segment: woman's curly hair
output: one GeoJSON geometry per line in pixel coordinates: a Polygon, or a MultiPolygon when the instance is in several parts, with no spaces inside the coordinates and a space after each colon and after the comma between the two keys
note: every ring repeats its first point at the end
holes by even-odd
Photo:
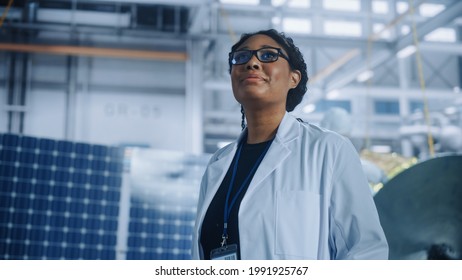
{"type": "MultiPolygon", "coordinates": [[[[286,52],[289,58],[289,64],[292,70],[296,70],[300,71],[301,75],[301,79],[297,87],[289,90],[286,101],[286,109],[288,112],[293,111],[296,106],[302,101],[303,97],[307,90],[308,75],[307,71],[307,67],[302,54],[299,49],[294,43],[292,38],[288,37],[274,29],[267,30],[263,30],[253,33],[247,33],[243,34],[238,42],[232,46],[231,51],[233,52],[237,50],[240,45],[245,41],[251,37],[257,35],[265,35],[270,37],[278,43],[286,52]]],[[[232,64],[229,59],[229,72],[231,73],[232,64]]]]}

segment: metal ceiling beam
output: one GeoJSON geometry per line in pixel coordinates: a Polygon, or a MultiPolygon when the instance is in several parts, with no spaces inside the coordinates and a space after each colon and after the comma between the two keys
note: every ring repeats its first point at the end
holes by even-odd
{"type": "Polygon", "coordinates": [[[124,58],[137,59],[165,60],[174,61],[186,61],[187,57],[186,53],[172,52],[147,51],[141,50],[133,50],[109,48],[83,47],[72,46],[44,45],[20,44],[0,43],[0,51],[24,52],[45,53],[59,55],[91,56],[124,58]]]}
{"type": "Polygon", "coordinates": [[[436,52],[444,54],[450,54],[462,56],[462,45],[459,41],[459,43],[448,43],[428,42],[423,42],[419,44],[419,46],[420,50],[426,52],[436,52]]]}
{"type": "Polygon", "coordinates": [[[342,77],[327,83],[324,92],[327,93],[333,90],[339,89],[347,85],[356,79],[358,75],[368,70],[369,68],[372,69],[376,67],[389,60],[394,54],[393,52],[389,51],[383,51],[373,56],[368,65],[367,63],[361,64],[353,69],[348,70],[346,74],[341,74],[342,77]]]}
{"type": "MultiPolygon", "coordinates": [[[[446,7],[446,9],[434,17],[421,24],[416,27],[417,36],[419,40],[436,29],[444,26],[452,21],[458,17],[462,14],[462,1],[454,1],[452,5],[446,7]]],[[[395,50],[399,51],[400,50],[409,45],[413,44],[413,35],[411,31],[410,33],[400,39],[397,40],[395,50]]]]}
{"type": "Polygon", "coordinates": [[[140,4],[161,5],[167,5],[171,6],[175,5],[188,6],[196,6],[203,5],[207,4],[211,2],[210,0],[98,0],[96,1],[91,1],[94,2],[105,2],[112,3],[133,4],[140,4]]]}
{"type": "MultiPolygon", "coordinates": [[[[393,44],[394,46],[386,53],[376,52],[375,51],[368,66],[366,59],[363,64],[357,66],[352,69],[348,70],[348,74],[339,74],[340,78],[335,79],[328,83],[327,83],[325,92],[326,92],[343,87],[355,80],[357,75],[365,71],[369,68],[372,69],[394,58],[396,52],[412,43],[413,37],[412,39],[413,34],[409,33],[403,37],[396,40],[393,44]]],[[[418,37],[420,38],[440,27],[445,25],[461,15],[462,13],[462,1],[454,1],[451,5],[447,6],[446,9],[434,17],[417,26],[418,37]]],[[[376,44],[374,41],[374,49],[376,44]]]]}

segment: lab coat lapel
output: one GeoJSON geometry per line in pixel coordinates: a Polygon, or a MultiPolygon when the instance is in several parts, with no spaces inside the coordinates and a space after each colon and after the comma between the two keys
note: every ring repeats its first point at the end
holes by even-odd
{"type": "Polygon", "coordinates": [[[246,196],[250,197],[252,193],[258,189],[262,185],[260,183],[275,170],[278,166],[282,164],[292,151],[287,144],[295,139],[299,136],[299,124],[297,120],[286,112],[286,113],[279,127],[275,138],[263,160],[257,170],[249,186],[246,196]]]}
{"type": "Polygon", "coordinates": [[[236,152],[238,144],[241,140],[246,134],[246,131],[242,132],[237,141],[230,145],[220,154],[216,160],[209,165],[208,169],[208,173],[209,179],[206,181],[214,183],[208,186],[207,194],[204,199],[204,203],[208,206],[202,209],[207,209],[212,200],[214,196],[221,184],[230,166],[236,152]]]}

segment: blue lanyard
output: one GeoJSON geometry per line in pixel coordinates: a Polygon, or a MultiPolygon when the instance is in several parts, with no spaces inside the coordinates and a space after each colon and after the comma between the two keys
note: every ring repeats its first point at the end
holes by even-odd
{"type": "Polygon", "coordinates": [[[242,149],[243,144],[246,138],[239,144],[238,149],[236,155],[236,159],[234,163],[232,175],[227,194],[225,202],[224,213],[224,219],[223,234],[222,236],[223,240],[221,244],[222,246],[226,246],[226,241],[228,237],[227,231],[228,227],[228,222],[231,211],[233,207],[236,202],[238,197],[243,190],[252,175],[258,167],[270,146],[273,140],[269,140],[264,150],[259,157],[245,179],[232,199],[231,204],[229,201],[237,172],[238,163],[242,149]]]}

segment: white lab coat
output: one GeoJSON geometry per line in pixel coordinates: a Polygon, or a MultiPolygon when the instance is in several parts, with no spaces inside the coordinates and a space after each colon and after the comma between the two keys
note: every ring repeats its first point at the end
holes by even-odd
{"type": "MultiPolygon", "coordinates": [[[[241,203],[238,216],[241,259],[388,259],[388,247],[368,184],[362,169],[358,154],[349,140],[335,133],[310,124],[300,122],[286,112],[271,146],[256,172],[241,203]]],[[[231,163],[236,151],[238,141],[244,136],[242,132],[239,140],[217,151],[212,157],[202,179],[198,205],[197,218],[193,235],[192,259],[201,259],[203,254],[200,244],[200,231],[205,214],[231,163]]]]}

